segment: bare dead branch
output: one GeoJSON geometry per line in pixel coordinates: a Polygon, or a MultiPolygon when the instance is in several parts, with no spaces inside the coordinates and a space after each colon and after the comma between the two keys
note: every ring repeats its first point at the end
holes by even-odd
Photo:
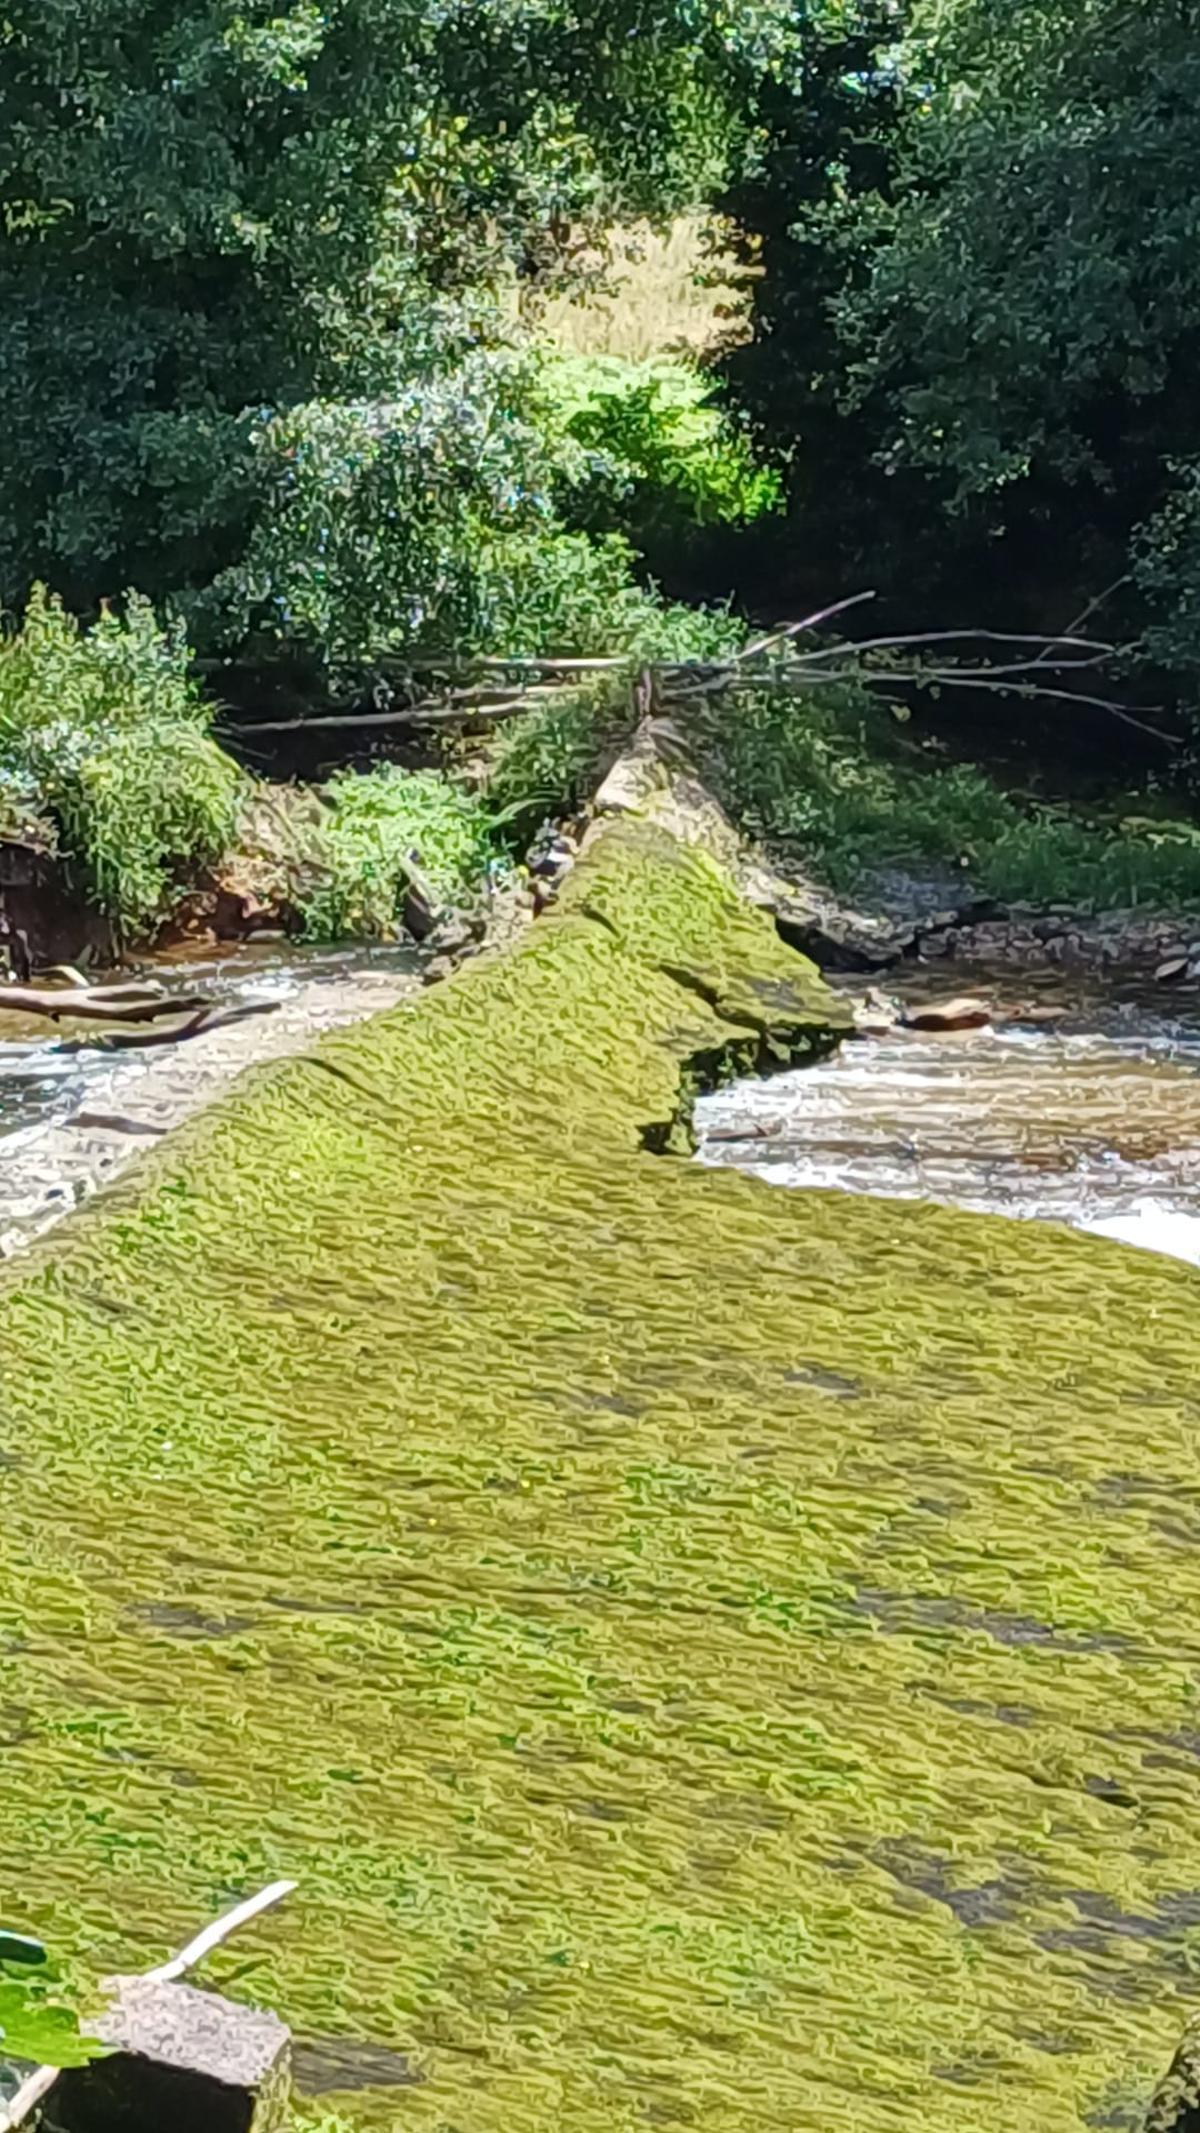
{"type": "Polygon", "coordinates": [[[800,634],[814,630],[826,621],[876,598],[876,590],[868,590],[838,601],[798,621],[783,625],[771,633],[759,637],[743,648],[737,657],[739,663],[755,657],[779,644],[800,634]]]}
{"type": "Polygon", "coordinates": [[[902,650],[929,645],[956,643],[992,643],[1046,648],[1052,650],[1056,647],[1114,657],[1120,648],[1104,641],[1066,636],[1050,636],[1037,633],[1014,633],[985,630],[955,630],[888,635],[866,640],[848,640],[835,645],[795,655],[797,663],[816,664],[853,654],[861,656],[864,652],[878,650],[902,650]]]}
{"type": "Polygon", "coordinates": [[[637,654],[626,654],[597,657],[524,657],[482,656],[452,667],[452,671],[491,670],[506,671],[520,669],[548,673],[560,673],[611,671],[629,668],[639,663],[637,654]]]}
{"type": "Polygon", "coordinates": [[[520,695],[497,702],[461,700],[449,704],[444,698],[396,711],[326,714],[250,723],[230,729],[239,737],[288,732],[390,728],[419,728],[444,724],[463,724],[477,720],[491,722],[503,720],[535,707],[538,701],[561,692],[561,685],[531,686],[520,695]]]}
{"type": "Polygon", "coordinates": [[[1087,605],[1067,626],[1068,634],[1072,635],[1084,626],[1099,609],[1116,593],[1132,582],[1130,574],[1125,573],[1092,599],[1087,605]]]}
{"type": "Polygon", "coordinates": [[[188,1041],[255,1016],[274,1012],[279,1004],[274,1000],[219,1007],[208,1001],[184,1022],[145,1030],[109,1030],[90,1037],[67,1038],[53,1047],[57,1053],[74,1053],[85,1050],[120,1051],[143,1049],[188,1041]]]}

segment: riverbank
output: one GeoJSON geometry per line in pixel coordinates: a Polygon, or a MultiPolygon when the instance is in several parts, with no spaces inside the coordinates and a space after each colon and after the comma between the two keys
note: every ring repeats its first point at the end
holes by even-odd
{"type": "Polygon", "coordinates": [[[275,2005],[342,2072],[325,2090],[355,2128],[411,2127],[631,2133],[651,2117],[831,2133],[960,2133],[964,2090],[989,2133],[1134,2123],[1196,1991],[1181,1925],[1200,1879],[1200,1772],[1191,1744],[1196,1277],[1098,1242],[931,1209],[789,1193],[658,1155],[698,1082],[826,1042],[835,1011],[816,981],[706,856],[630,819],[604,825],[523,942],[299,1058],[264,1067],[146,1156],[120,1185],[0,1274],[2,1697],[8,1794],[0,1867],[26,1919],[95,1976],[125,1949],[166,1946],[219,1892],[294,1873],[301,1892],[242,1991],[275,2005]]]}

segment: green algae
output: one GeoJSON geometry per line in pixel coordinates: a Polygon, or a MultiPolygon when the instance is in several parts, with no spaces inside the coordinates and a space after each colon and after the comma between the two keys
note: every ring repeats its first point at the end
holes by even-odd
{"type": "Polygon", "coordinates": [[[670,1129],[689,1064],[820,1044],[831,1011],[810,971],[739,905],[714,867],[643,825],[608,829],[523,947],[297,1060],[257,1072],[0,1282],[0,1676],[4,1779],[0,1882],[26,1923],[95,1971],[160,1953],[236,1892],[284,1872],[302,1883],[290,1909],[212,1968],[279,2007],[304,2035],[391,2047],[415,2078],[337,2099],[347,2124],[435,2133],[628,2133],[653,2124],[844,2133],[1063,2133],[1149,2092],[1196,1997],[1200,1894],[1200,1358],[1194,1273],[1095,1241],[918,1206],[782,1192],[645,1152],[647,1128],[670,1129]]]}

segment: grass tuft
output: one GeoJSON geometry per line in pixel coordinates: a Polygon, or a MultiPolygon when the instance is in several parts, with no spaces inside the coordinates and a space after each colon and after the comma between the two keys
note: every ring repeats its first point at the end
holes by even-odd
{"type": "Polygon", "coordinates": [[[688,354],[703,362],[748,338],[752,275],[735,257],[729,231],[708,217],[691,216],[679,218],[664,232],[643,221],[612,230],[578,262],[588,285],[573,294],[527,299],[527,315],[542,335],[575,354],[613,356],[637,363],[662,354],[688,354]]]}
{"type": "Polygon", "coordinates": [[[364,773],[338,772],[323,790],[329,810],[319,845],[319,858],[300,897],[305,934],[311,940],[330,941],[348,937],[389,939],[395,937],[413,867],[447,901],[464,896],[484,874],[489,854],[488,819],[473,796],[435,771],[409,772],[389,763],[364,773]]]}

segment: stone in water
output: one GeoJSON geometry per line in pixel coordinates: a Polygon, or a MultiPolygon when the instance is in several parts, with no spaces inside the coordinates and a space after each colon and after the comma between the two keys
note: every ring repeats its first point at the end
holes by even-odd
{"type": "Polygon", "coordinates": [[[905,1027],[920,1031],[949,1031],[986,1027],[992,1022],[992,1012],[988,1002],[975,998],[956,998],[951,1000],[911,1009],[904,1017],[905,1027]]]}

